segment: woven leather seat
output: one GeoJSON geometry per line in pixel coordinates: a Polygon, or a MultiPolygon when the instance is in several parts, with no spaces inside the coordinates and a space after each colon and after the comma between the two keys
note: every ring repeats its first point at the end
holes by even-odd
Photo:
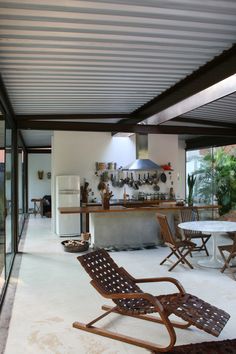
{"type": "Polygon", "coordinates": [[[215,336],[218,336],[229,319],[230,315],[193,295],[186,293],[182,285],[176,279],[168,277],[154,278],[135,279],[123,268],[119,267],[105,250],[101,249],[79,257],[78,259],[92,279],[91,283],[101,295],[112,300],[116,306],[101,306],[105,313],[86,324],[78,322],[73,323],[73,327],[142,347],[152,351],[157,351],[164,352],[172,349],[176,341],[176,335],[174,327],[185,329],[193,325],[215,336]],[[111,312],[138,318],[165,325],[168,335],[168,344],[164,346],[145,341],[139,338],[135,338],[93,326],[94,323],[108,315],[111,312]],[[145,292],[136,284],[148,282],[170,282],[176,286],[178,292],[171,294],[155,296],[145,292]],[[172,313],[185,320],[181,322],[170,321],[169,317],[172,313]],[[160,317],[148,315],[151,313],[158,313],[160,317]]]}

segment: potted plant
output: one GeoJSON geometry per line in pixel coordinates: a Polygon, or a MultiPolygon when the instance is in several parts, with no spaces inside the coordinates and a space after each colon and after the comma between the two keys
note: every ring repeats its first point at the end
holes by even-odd
{"type": "Polygon", "coordinates": [[[193,175],[188,174],[187,180],[188,188],[188,196],[187,201],[189,206],[192,206],[193,204],[193,191],[196,180],[196,177],[193,175]]]}

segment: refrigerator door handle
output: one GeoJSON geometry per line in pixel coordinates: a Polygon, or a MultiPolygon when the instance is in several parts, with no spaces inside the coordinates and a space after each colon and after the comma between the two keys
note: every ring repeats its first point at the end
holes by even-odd
{"type": "Polygon", "coordinates": [[[80,191],[78,190],[69,190],[65,189],[63,190],[59,190],[59,194],[80,194],[80,191]]]}

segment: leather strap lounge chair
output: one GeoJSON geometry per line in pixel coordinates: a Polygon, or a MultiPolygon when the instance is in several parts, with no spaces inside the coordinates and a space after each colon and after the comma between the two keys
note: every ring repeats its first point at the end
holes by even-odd
{"type": "Polygon", "coordinates": [[[145,348],[153,352],[166,352],[172,349],[176,341],[175,327],[185,329],[192,325],[214,336],[218,336],[231,316],[227,313],[209,304],[193,295],[186,293],[183,287],[176,279],[168,277],[154,278],[135,279],[123,268],[118,266],[104,249],[100,249],[82,256],[79,256],[78,259],[92,279],[91,283],[96,290],[104,297],[112,300],[116,306],[101,306],[106,312],[88,323],[73,322],[73,327],[89,332],[145,348]],[[166,327],[168,338],[168,342],[166,346],[159,345],[151,342],[146,341],[142,338],[136,338],[114,332],[94,326],[94,323],[111,313],[129,316],[157,323],[161,323],[166,327]],[[174,284],[177,288],[177,292],[171,294],[155,296],[143,291],[137,284],[149,282],[169,282],[174,284]],[[182,319],[182,322],[174,322],[169,319],[170,314],[174,314],[182,319]],[[158,313],[159,317],[149,315],[152,313],[158,313]]]}

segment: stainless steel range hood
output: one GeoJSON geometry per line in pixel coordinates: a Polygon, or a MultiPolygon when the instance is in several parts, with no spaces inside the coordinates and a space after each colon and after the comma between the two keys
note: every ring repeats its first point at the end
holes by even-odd
{"type": "Polygon", "coordinates": [[[158,170],[162,170],[162,168],[157,164],[149,159],[148,158],[148,135],[146,134],[136,134],[136,160],[127,166],[122,169],[125,171],[131,170],[134,171],[141,171],[158,170]]]}

